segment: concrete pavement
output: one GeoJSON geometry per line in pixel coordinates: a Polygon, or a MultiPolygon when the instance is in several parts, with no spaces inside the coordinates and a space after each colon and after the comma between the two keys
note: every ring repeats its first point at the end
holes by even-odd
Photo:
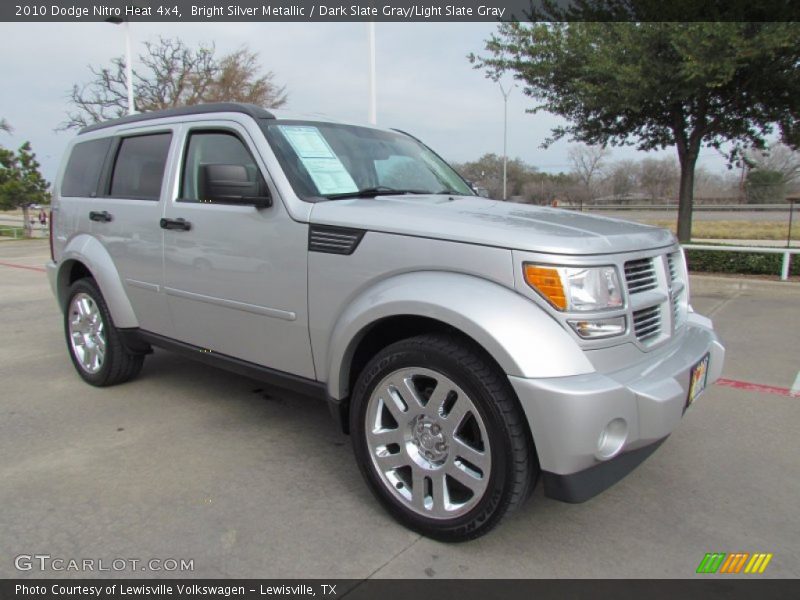
{"type": "MultiPolygon", "coordinates": [[[[346,437],[338,435],[323,404],[267,390],[260,383],[159,351],[148,358],[139,379],[116,388],[97,389],[84,384],[73,371],[63,340],[61,316],[40,269],[48,254],[46,240],[0,243],[0,316],[3,326],[0,365],[0,577],[82,576],[76,573],[20,572],[14,568],[15,555],[41,553],[64,558],[169,558],[194,560],[192,573],[122,572],[117,576],[270,577],[366,578],[371,577],[692,577],[705,552],[774,552],[765,577],[800,577],[800,521],[797,510],[800,487],[797,432],[800,427],[800,398],[714,386],[691,407],[680,427],[654,455],[625,480],[585,504],[568,505],[544,498],[539,487],[525,507],[484,538],[456,546],[430,541],[399,526],[380,508],[361,480],[346,437]]],[[[791,388],[800,368],[799,284],[699,277],[692,280],[694,307],[712,316],[729,350],[724,377],[791,388]]]]}

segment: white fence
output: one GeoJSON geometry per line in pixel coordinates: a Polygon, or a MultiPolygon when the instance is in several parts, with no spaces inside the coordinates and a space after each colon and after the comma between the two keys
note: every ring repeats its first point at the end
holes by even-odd
{"type": "Polygon", "coordinates": [[[737,252],[767,254],[782,254],[783,256],[781,267],[781,280],[786,281],[788,278],[792,255],[800,254],[800,248],[786,248],[764,247],[742,246],[725,246],[692,244],[683,244],[683,248],[688,249],[728,252],[737,252]]]}

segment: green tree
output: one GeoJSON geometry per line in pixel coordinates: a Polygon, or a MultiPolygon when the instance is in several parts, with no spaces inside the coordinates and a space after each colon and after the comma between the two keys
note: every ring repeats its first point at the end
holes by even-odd
{"type": "MultiPolygon", "coordinates": [[[[276,108],[286,103],[287,95],[284,88],[274,82],[274,73],[262,71],[257,54],[245,47],[220,57],[213,46],[188,47],[181,39],[160,38],[157,42],[145,42],[145,51],[140,55],[133,71],[134,102],[136,111],[144,112],[203,103],[227,101],[252,103],[260,106],[276,108]]],[[[67,112],[67,120],[61,125],[61,129],[77,128],[126,115],[128,110],[126,67],[124,57],[112,59],[111,67],[90,67],[93,79],[86,84],[74,85],[68,97],[75,110],[67,112]]]]}
{"type": "Polygon", "coordinates": [[[44,179],[39,170],[40,166],[29,142],[25,142],[16,152],[0,146],[0,209],[7,210],[22,208],[26,238],[32,236],[29,211],[29,205],[39,203],[49,203],[50,197],[48,190],[50,184],[44,179]]]}
{"type": "MultiPolygon", "coordinates": [[[[544,145],[566,136],[588,144],[635,145],[642,151],[676,146],[680,167],[678,234],[680,241],[690,241],[695,166],[701,147],[728,148],[728,158],[732,163],[746,146],[763,147],[766,138],[777,129],[786,143],[796,148],[800,139],[800,43],[800,26],[789,22],[589,22],[534,23],[512,22],[502,24],[486,43],[486,55],[469,55],[474,65],[495,79],[508,72],[525,85],[523,93],[539,102],[531,111],[545,110],[565,118],[567,124],[556,127],[544,145]]],[[[672,8],[660,2],[646,4],[656,18],[672,8]]],[[[616,7],[626,3],[605,2],[616,7]]],[[[687,10],[687,3],[675,3],[687,10]]]]}
{"type": "Polygon", "coordinates": [[[776,203],[784,202],[785,198],[786,184],[784,176],[780,171],[761,168],[755,168],[748,171],[745,187],[747,202],[751,204],[776,203]]]}

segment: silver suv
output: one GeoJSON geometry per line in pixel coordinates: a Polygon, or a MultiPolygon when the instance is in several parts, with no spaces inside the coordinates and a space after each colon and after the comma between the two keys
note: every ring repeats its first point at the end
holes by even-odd
{"type": "Polygon", "coordinates": [[[677,426],[688,406],[721,372],[725,353],[709,320],[691,311],[685,258],[672,235],[665,230],[572,212],[482,199],[442,158],[411,135],[235,104],[215,104],[136,115],[85,128],[70,144],[55,185],[49,281],[62,309],[68,350],[79,376],[94,386],[126,383],[140,372],[144,358],[154,345],[294,391],[324,398],[340,427],[350,434],[359,468],[375,496],[398,521],[432,538],[454,541],[478,537],[523,503],[541,476],[547,496],[570,502],[582,502],[620,479],[652,453],[677,426]]]}

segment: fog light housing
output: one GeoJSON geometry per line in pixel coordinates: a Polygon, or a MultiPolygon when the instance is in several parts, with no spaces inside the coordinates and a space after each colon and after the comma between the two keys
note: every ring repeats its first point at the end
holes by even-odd
{"type": "Polygon", "coordinates": [[[624,334],[627,326],[625,316],[620,317],[593,319],[589,319],[569,320],[568,322],[575,332],[583,339],[598,339],[616,336],[624,334]]]}
{"type": "Polygon", "coordinates": [[[622,449],[627,438],[628,430],[626,419],[620,418],[615,418],[607,424],[601,433],[598,441],[596,457],[601,460],[607,460],[612,458],[618,454],[622,449]]]}

